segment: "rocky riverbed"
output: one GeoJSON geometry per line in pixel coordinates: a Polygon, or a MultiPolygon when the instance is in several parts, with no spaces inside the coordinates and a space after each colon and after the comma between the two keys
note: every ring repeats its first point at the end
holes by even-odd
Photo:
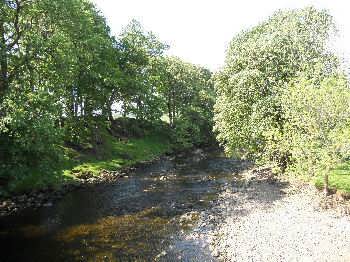
{"type": "Polygon", "coordinates": [[[213,214],[204,217],[204,227],[210,227],[207,234],[200,236],[208,242],[213,256],[221,261],[350,261],[350,231],[349,202],[340,200],[333,196],[325,198],[313,187],[305,185],[293,185],[286,181],[280,181],[273,178],[268,170],[258,170],[254,169],[242,174],[243,179],[232,185],[227,186],[226,190],[220,194],[213,214]]]}
{"type": "Polygon", "coordinates": [[[135,167],[117,172],[103,172],[99,178],[92,177],[87,174],[81,178],[81,183],[67,186],[60,190],[47,189],[15,197],[9,200],[5,214],[24,209],[16,214],[0,217],[0,242],[3,248],[2,261],[182,261],[350,261],[350,209],[349,200],[344,199],[336,194],[325,197],[313,187],[284,180],[274,177],[269,169],[256,169],[248,162],[227,158],[219,152],[204,153],[201,149],[190,153],[164,157],[152,163],[148,162],[139,164],[139,168],[135,167]]]}

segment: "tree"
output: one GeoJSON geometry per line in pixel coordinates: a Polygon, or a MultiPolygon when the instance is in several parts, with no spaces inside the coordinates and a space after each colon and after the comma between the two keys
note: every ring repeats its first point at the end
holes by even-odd
{"type": "Polygon", "coordinates": [[[350,143],[350,90],[346,78],[341,75],[327,78],[322,81],[319,85],[315,85],[311,80],[300,79],[288,87],[282,96],[283,111],[285,112],[285,125],[282,139],[284,147],[291,153],[291,164],[288,168],[288,172],[295,172],[306,175],[322,175],[324,178],[324,192],[328,195],[328,173],[349,155],[350,143]]]}
{"type": "Polygon", "coordinates": [[[288,164],[289,152],[281,150],[279,138],[283,132],[285,119],[280,97],[289,82],[302,74],[317,81],[330,74],[336,69],[338,64],[336,57],[327,51],[327,42],[334,29],[333,18],[325,11],[321,11],[311,8],[282,11],[276,13],[266,21],[248,31],[244,31],[234,38],[231,42],[226,55],[225,67],[215,77],[215,85],[217,96],[214,121],[218,140],[225,148],[228,153],[238,153],[247,157],[258,160],[264,163],[274,163],[283,171],[288,164]]]}
{"type": "MultiPolygon", "coordinates": [[[[119,64],[110,62],[115,61],[114,56],[115,44],[103,17],[99,14],[90,2],[83,0],[73,0],[51,1],[46,0],[28,1],[14,0],[16,1],[1,1],[0,28],[1,63],[0,90],[0,130],[1,156],[0,160],[6,164],[1,168],[4,173],[14,172],[22,166],[27,167],[36,167],[41,166],[40,162],[55,161],[53,156],[57,151],[58,145],[63,144],[62,133],[66,133],[66,141],[80,142],[82,130],[93,130],[95,112],[101,111],[105,103],[104,97],[100,95],[108,92],[107,85],[117,69],[119,64]]],[[[84,134],[84,140],[90,140],[89,134],[84,134]]]]}
{"type": "Polygon", "coordinates": [[[211,72],[204,68],[187,63],[176,57],[165,57],[160,63],[159,69],[160,79],[159,91],[166,109],[170,127],[174,130],[175,139],[179,145],[186,146],[208,142],[211,142],[212,134],[212,124],[214,97],[213,85],[211,79],[211,72]]]}
{"type": "Polygon", "coordinates": [[[152,120],[159,119],[161,115],[161,108],[159,108],[159,100],[156,94],[157,76],[158,74],[156,66],[157,60],[161,57],[168,46],[160,41],[152,32],[145,32],[141,24],[137,20],[132,20],[123,31],[119,37],[118,46],[121,53],[119,63],[124,76],[123,84],[121,87],[121,101],[114,101],[123,103],[124,112],[125,114],[132,113],[137,119],[146,120],[152,120]]]}
{"type": "Polygon", "coordinates": [[[31,170],[47,173],[64,154],[61,147],[69,146],[82,150],[99,148],[103,143],[103,137],[113,124],[115,108],[122,107],[124,115],[136,118],[134,129],[160,122],[163,115],[169,111],[174,139],[189,144],[204,142],[210,125],[212,116],[210,112],[213,104],[213,91],[210,71],[176,59],[165,58],[164,51],[169,47],[162,42],[151,32],[145,31],[140,23],[134,20],[125,28],[118,38],[112,36],[104,18],[89,0],[62,0],[58,1],[44,0],[0,0],[0,150],[0,174],[14,178],[22,176],[31,170]]]}

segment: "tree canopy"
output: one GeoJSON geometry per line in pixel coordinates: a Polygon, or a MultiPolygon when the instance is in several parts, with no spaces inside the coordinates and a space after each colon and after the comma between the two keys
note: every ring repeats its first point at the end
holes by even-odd
{"type": "Polygon", "coordinates": [[[192,136],[192,129],[198,130],[197,135],[201,132],[210,132],[210,107],[213,103],[213,88],[210,81],[211,74],[208,70],[165,55],[168,45],[160,40],[154,33],[145,30],[138,21],[132,20],[118,36],[113,36],[104,18],[91,2],[86,0],[64,0],[60,1],[38,0],[33,1],[15,0],[2,0],[0,18],[0,142],[1,146],[0,153],[1,174],[5,176],[21,176],[33,168],[44,170],[63,157],[62,146],[68,145],[80,148],[97,146],[102,143],[101,130],[110,128],[116,118],[121,117],[135,118],[141,123],[149,121],[155,125],[165,116],[169,116],[169,135],[179,142],[179,146],[190,145],[201,142],[206,135],[192,136]],[[192,121],[190,127],[179,124],[188,121],[192,116],[204,121],[198,124],[192,121]],[[192,138],[183,140],[179,136],[189,136],[192,138]]]}
{"type": "Polygon", "coordinates": [[[267,20],[248,30],[243,31],[233,38],[228,48],[224,67],[214,75],[207,69],[167,55],[168,44],[164,43],[155,33],[145,30],[138,21],[133,20],[116,36],[112,35],[104,17],[89,0],[64,0],[60,1],[38,0],[0,0],[0,31],[0,175],[11,179],[23,176],[31,170],[47,171],[56,163],[67,157],[65,151],[68,147],[82,150],[98,148],[105,143],[104,133],[122,134],[114,131],[120,123],[137,123],[130,132],[151,126],[165,129],[175,148],[183,148],[214,142],[214,132],[218,141],[229,154],[252,159],[258,163],[267,164],[279,171],[313,173],[314,164],[326,173],[347,156],[348,140],[348,82],[340,67],[337,56],[329,50],[329,41],[337,30],[329,12],[311,7],[300,9],[278,11],[267,20]]]}
{"type": "Polygon", "coordinates": [[[280,97],[289,82],[301,75],[319,81],[325,76],[332,74],[338,67],[337,58],[327,50],[327,42],[334,29],[333,19],[327,12],[317,10],[313,8],[285,11],[280,11],[276,13],[266,21],[248,31],[244,31],[232,40],[227,51],[225,67],[216,76],[215,84],[217,95],[215,107],[215,128],[218,140],[224,145],[227,152],[238,152],[254,159],[275,158],[282,166],[286,159],[286,152],[278,152],[274,150],[269,150],[278,140],[276,133],[283,133],[284,115],[280,97]]]}

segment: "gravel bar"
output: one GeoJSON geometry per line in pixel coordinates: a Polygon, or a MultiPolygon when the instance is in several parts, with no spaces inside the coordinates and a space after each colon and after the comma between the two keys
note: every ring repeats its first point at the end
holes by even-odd
{"type": "Polygon", "coordinates": [[[245,175],[246,183],[238,188],[231,184],[219,197],[216,220],[221,222],[209,233],[208,239],[213,256],[220,261],[342,261],[350,261],[350,217],[339,213],[334,209],[326,209],[319,207],[323,197],[311,186],[296,187],[292,186],[287,182],[283,182],[270,178],[267,171],[255,171],[248,171],[245,175]]]}

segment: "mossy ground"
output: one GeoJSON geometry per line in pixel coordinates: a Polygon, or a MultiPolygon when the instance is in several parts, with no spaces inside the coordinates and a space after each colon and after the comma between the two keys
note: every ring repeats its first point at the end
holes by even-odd
{"type": "Polygon", "coordinates": [[[104,134],[103,145],[100,145],[94,153],[88,153],[80,152],[71,148],[64,147],[63,159],[57,163],[56,167],[48,168],[48,172],[42,171],[38,172],[33,169],[20,179],[15,180],[10,183],[8,189],[8,193],[15,193],[24,192],[49,186],[54,187],[58,187],[65,183],[74,182],[81,173],[88,173],[94,176],[98,176],[102,170],[107,170],[116,171],[120,169],[137,163],[143,161],[150,160],[167,152],[171,151],[172,146],[169,138],[161,132],[152,131],[140,138],[133,138],[121,140],[109,134],[104,134]]]}

